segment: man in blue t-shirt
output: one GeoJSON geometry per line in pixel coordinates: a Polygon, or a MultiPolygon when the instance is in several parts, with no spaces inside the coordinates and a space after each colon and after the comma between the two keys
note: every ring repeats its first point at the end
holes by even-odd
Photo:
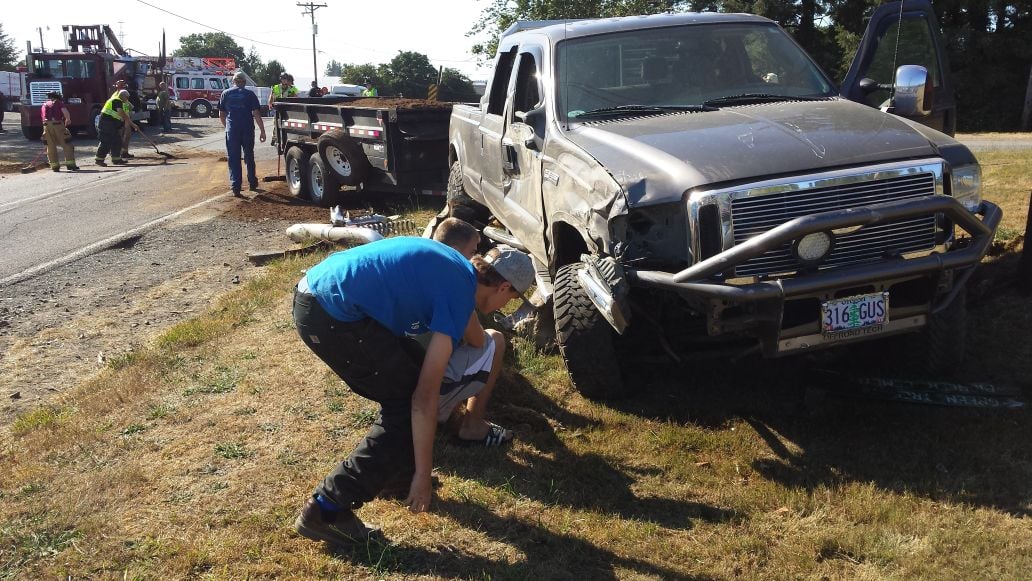
{"type": "Polygon", "coordinates": [[[226,129],[226,144],[231,186],[234,196],[241,197],[242,178],[241,173],[241,148],[246,167],[249,189],[255,192],[258,188],[254,156],[254,124],[258,125],[260,132],[260,141],[265,143],[266,135],[263,120],[260,113],[260,104],[255,93],[244,88],[247,77],[243,72],[237,72],[233,77],[234,87],[226,90],[221,95],[219,103],[220,121],[226,129]]]}
{"type": "MultiPolygon", "coordinates": [[[[387,239],[333,254],[307,272],[298,284],[293,303],[293,319],[303,342],[359,395],[382,405],[379,417],[357,448],[320,483],[301,511],[294,527],[305,537],[338,545],[365,541],[374,530],[367,527],[351,512],[401,478],[410,478],[406,503],[414,513],[428,510],[432,495],[431,478],[433,440],[441,411],[442,380],[463,344],[474,308],[482,313],[492,313],[523,293],[535,280],[530,258],[516,250],[492,251],[487,257],[475,256],[471,262],[456,250],[435,240],[404,237],[387,239]],[[412,337],[429,333],[429,342],[424,351],[412,337]]],[[[476,441],[489,445],[506,437],[492,434],[499,427],[486,423],[487,436],[476,441]]],[[[491,367],[493,343],[487,342],[480,359],[491,367]]]]}

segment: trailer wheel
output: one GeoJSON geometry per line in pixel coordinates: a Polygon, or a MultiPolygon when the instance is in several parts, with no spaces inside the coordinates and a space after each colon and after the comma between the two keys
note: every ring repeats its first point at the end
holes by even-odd
{"type": "Polygon", "coordinates": [[[288,189],[291,195],[298,197],[307,199],[309,195],[308,162],[310,154],[299,147],[293,146],[288,149],[284,155],[286,178],[288,189]]]}
{"type": "Polygon", "coordinates": [[[309,188],[310,198],[314,203],[323,207],[330,207],[339,203],[340,193],[340,185],[333,172],[329,171],[321,157],[313,154],[309,157],[308,164],[309,188]]]}
{"type": "Polygon", "coordinates": [[[207,100],[200,99],[193,102],[191,106],[191,116],[197,118],[209,117],[211,115],[213,108],[207,100]]]}
{"type": "Polygon", "coordinates": [[[318,140],[319,155],[322,159],[326,168],[336,176],[338,183],[351,186],[358,186],[364,181],[371,167],[368,159],[359,143],[349,137],[343,130],[335,129],[326,132],[318,140]]]}
{"type": "Polygon", "coordinates": [[[36,141],[41,139],[43,134],[43,127],[32,127],[22,125],[22,132],[25,138],[31,141],[36,141]]]}
{"type": "Polygon", "coordinates": [[[584,396],[591,399],[613,399],[625,396],[627,392],[615,347],[616,333],[594,305],[578,280],[577,272],[584,264],[577,262],[559,268],[556,275],[553,296],[556,333],[556,341],[570,377],[576,389],[584,396]]]}

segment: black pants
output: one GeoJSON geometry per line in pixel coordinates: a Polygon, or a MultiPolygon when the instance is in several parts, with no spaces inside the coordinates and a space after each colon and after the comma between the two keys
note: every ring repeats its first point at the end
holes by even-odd
{"type": "Polygon", "coordinates": [[[414,457],[411,422],[411,398],[416,386],[422,362],[420,345],[411,339],[396,336],[372,318],[346,324],[330,317],[312,295],[295,292],[293,307],[293,319],[303,342],[344,381],[356,394],[381,404],[380,414],[358,447],[327,476],[315,491],[344,508],[357,508],[374,498],[387,485],[394,485],[409,481],[414,473],[414,457]]]}
{"type": "Polygon", "coordinates": [[[103,161],[110,150],[112,160],[121,160],[121,145],[122,139],[121,130],[124,122],[115,119],[108,115],[101,114],[99,125],[99,145],[96,154],[96,159],[103,161]]]}

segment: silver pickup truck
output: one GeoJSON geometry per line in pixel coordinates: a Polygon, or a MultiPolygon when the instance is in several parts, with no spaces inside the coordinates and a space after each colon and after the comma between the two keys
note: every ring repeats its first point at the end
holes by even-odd
{"type": "Polygon", "coordinates": [[[618,397],[633,389],[625,361],[643,353],[680,360],[714,349],[733,354],[756,352],[775,357],[864,341],[886,341],[893,353],[905,353],[910,369],[944,375],[960,362],[964,351],[965,283],[988,249],[1002,214],[998,207],[981,199],[980,167],[970,151],[952,138],[955,108],[938,24],[926,0],[889,3],[874,13],[846,81],[838,88],[782,28],[762,17],[740,14],[677,14],[578,21],[518,23],[501,38],[493,79],[480,104],[453,107],[449,140],[449,207],[452,214],[486,226],[485,235],[529,252],[538,268],[538,294],[552,299],[557,341],[574,385],[588,397],[618,397]]]}

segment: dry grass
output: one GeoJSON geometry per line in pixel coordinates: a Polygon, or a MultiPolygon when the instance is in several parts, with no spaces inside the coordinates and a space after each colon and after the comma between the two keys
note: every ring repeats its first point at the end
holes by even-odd
{"type": "MultiPolygon", "coordinates": [[[[302,500],[331,467],[352,449],[376,414],[374,405],[350,393],[298,340],[290,319],[289,288],[315,257],[271,265],[265,276],[222,298],[208,314],[164,332],[151,346],[120,359],[55,403],[20,417],[0,441],[0,579],[84,578],[389,578],[536,579],[797,578],[822,579],[949,578],[1020,579],[1032,569],[1032,424],[1027,411],[959,410],[851,400],[807,406],[806,387],[821,386],[805,360],[642,371],[640,397],[606,406],[584,400],[572,390],[557,357],[538,354],[517,338],[499,387],[493,418],[518,430],[520,440],[503,452],[454,448],[440,437],[435,460],[444,483],[432,513],[413,517],[397,503],[378,500],[360,509],[364,519],[381,525],[392,542],[334,554],[293,534],[290,526],[302,500]]],[[[972,310],[972,374],[1029,388],[1028,300],[999,290],[972,310]]],[[[1030,172],[1002,179],[997,175],[1021,159],[985,155],[988,196],[1006,204],[1029,188],[1019,184],[1030,172]]]]}

